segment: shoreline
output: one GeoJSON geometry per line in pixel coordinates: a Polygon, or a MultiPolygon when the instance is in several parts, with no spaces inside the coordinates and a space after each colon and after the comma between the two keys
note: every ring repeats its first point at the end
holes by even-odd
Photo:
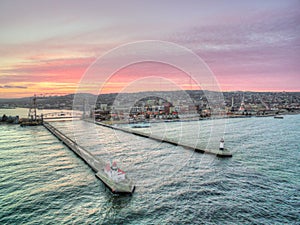
{"type": "Polygon", "coordinates": [[[248,118],[258,117],[256,118],[274,117],[279,115],[282,116],[295,115],[299,115],[300,113],[300,112],[293,112],[291,113],[277,114],[257,115],[239,115],[218,117],[194,118],[196,119],[187,118],[185,119],[163,120],[161,119],[152,120],[138,121],[134,123],[131,123],[127,121],[123,120],[117,120],[113,121],[109,120],[104,120],[100,121],[89,118],[90,119],[96,122],[104,123],[105,124],[110,125],[127,124],[146,123],[167,123],[182,122],[201,121],[211,120],[222,119],[229,119],[248,118]]]}
{"type": "MultiPolygon", "coordinates": [[[[246,118],[259,117],[257,118],[266,117],[285,116],[292,115],[296,115],[300,114],[300,110],[298,111],[299,110],[292,112],[279,113],[275,113],[262,115],[242,115],[236,114],[238,115],[231,115],[212,117],[191,117],[187,118],[165,119],[156,119],[146,120],[136,121],[132,123],[127,120],[96,120],[92,118],[86,118],[94,121],[103,123],[109,125],[127,124],[148,123],[167,123],[182,122],[201,121],[212,120],[221,119],[242,118],[246,118]]],[[[6,121],[2,121],[2,118],[0,114],[0,124],[19,124],[23,121],[27,121],[29,119],[19,116],[18,121],[19,122],[6,121]]],[[[3,113],[8,117],[12,117],[12,119],[14,119],[19,115],[10,115],[3,113]]],[[[18,109],[26,109],[24,108],[15,108],[18,109]]],[[[6,109],[9,110],[13,110],[11,109],[6,109]]],[[[71,111],[73,110],[69,110],[67,111],[71,111]]],[[[51,109],[54,110],[56,109],[51,109]]]]}

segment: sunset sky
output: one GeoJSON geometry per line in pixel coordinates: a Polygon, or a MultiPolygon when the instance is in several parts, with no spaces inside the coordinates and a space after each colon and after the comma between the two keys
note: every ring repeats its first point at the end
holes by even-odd
{"type": "MultiPolygon", "coordinates": [[[[81,78],[90,65],[99,57],[112,49],[130,42],[145,40],[159,40],[172,42],[190,49],[203,59],[215,76],[222,91],[300,91],[300,1],[295,0],[237,1],[129,1],[84,1],[64,0],[60,1],[2,0],[0,4],[0,26],[1,30],[0,41],[0,98],[8,98],[29,96],[33,94],[48,93],[63,94],[74,93],[81,78]]],[[[120,71],[109,81],[109,86],[103,92],[116,92],[122,90],[128,83],[147,75],[159,77],[163,72],[168,79],[180,81],[182,88],[190,89],[189,81],[183,72],[167,66],[147,64],[133,66],[120,71]]]]}

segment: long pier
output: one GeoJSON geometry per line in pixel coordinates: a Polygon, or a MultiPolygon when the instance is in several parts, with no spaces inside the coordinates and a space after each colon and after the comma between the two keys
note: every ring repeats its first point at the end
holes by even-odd
{"type": "Polygon", "coordinates": [[[92,170],[96,173],[95,176],[100,179],[109,190],[114,194],[132,194],[135,188],[135,187],[127,177],[125,182],[119,182],[117,183],[112,180],[103,173],[106,163],[98,158],[97,158],[91,153],[79,145],[60,131],[51,125],[47,122],[44,122],[43,125],[46,129],[62,142],[79,157],[88,165],[90,166],[92,170]]]}
{"type": "Polygon", "coordinates": [[[155,135],[150,135],[146,133],[136,130],[120,127],[113,126],[103,123],[95,121],[89,120],[84,120],[91,123],[94,123],[98,125],[112,129],[121,131],[139,136],[151,139],[156,141],[168,143],[176,146],[180,146],[184,148],[193,150],[197,152],[202,153],[216,155],[217,157],[224,158],[232,157],[232,153],[225,149],[221,151],[221,150],[202,149],[198,146],[192,146],[182,143],[178,143],[180,142],[164,137],[165,138],[155,135]]]}

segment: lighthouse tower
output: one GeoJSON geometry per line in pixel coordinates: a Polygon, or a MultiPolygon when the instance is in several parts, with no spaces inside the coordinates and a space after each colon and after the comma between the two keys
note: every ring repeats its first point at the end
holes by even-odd
{"type": "Polygon", "coordinates": [[[222,138],[221,137],[219,150],[223,151],[224,149],[224,139],[222,138]]]}

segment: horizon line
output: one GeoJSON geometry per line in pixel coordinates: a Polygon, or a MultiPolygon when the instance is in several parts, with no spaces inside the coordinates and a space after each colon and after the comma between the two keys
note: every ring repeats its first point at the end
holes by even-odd
{"type": "MultiPolygon", "coordinates": [[[[16,97],[4,98],[0,98],[1,100],[8,99],[15,99],[30,98],[34,96],[34,95],[46,97],[55,97],[71,95],[82,94],[88,94],[96,96],[114,94],[122,94],[120,93],[127,94],[133,94],[151,92],[169,92],[188,91],[206,91],[217,92],[219,91],[205,90],[198,90],[188,89],[186,90],[179,90],[159,91],[155,90],[151,91],[147,91],[129,92],[115,92],[105,93],[95,94],[82,92],[80,93],[68,93],[62,94],[60,95],[55,93],[51,94],[52,93],[47,93],[47,96],[43,96],[44,94],[42,93],[30,95],[22,97],[16,97]]],[[[231,91],[233,90],[221,91],[220,89],[220,92],[225,93],[238,92],[247,93],[245,92],[262,93],[300,93],[300,90],[296,91],[277,91],[267,90],[261,91],[247,90],[241,91],[243,90],[237,90],[231,91]]]]}

